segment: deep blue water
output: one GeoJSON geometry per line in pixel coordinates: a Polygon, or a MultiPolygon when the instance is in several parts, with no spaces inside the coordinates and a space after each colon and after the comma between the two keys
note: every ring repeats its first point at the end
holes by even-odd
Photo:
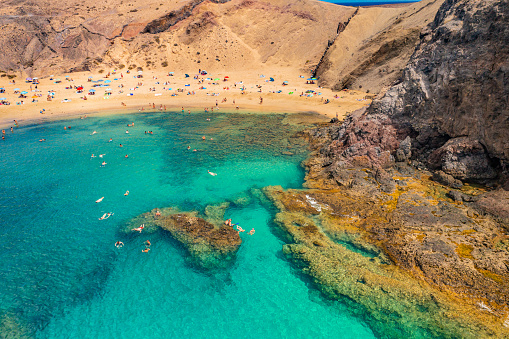
{"type": "Polygon", "coordinates": [[[259,188],[269,185],[297,188],[303,183],[304,171],[299,165],[308,153],[292,135],[296,128],[285,123],[283,115],[147,113],[143,114],[118,115],[52,122],[18,128],[1,143],[0,179],[0,338],[22,331],[38,338],[361,338],[373,338],[373,334],[362,319],[351,315],[346,305],[324,301],[281,255],[283,240],[276,236],[272,222],[275,210],[258,200],[259,188]],[[193,265],[182,247],[164,232],[127,234],[120,231],[131,218],[157,207],[176,206],[184,210],[203,210],[205,206],[234,200],[241,195],[247,199],[244,205],[230,205],[225,214],[246,229],[256,228],[255,236],[242,234],[243,242],[232,267],[218,271],[205,271],[193,265]],[[146,239],[153,243],[149,253],[141,253],[146,239]],[[108,220],[98,220],[105,212],[114,212],[108,220]],[[118,239],[126,245],[119,250],[113,246],[118,239]],[[217,173],[215,177],[208,175],[207,170],[217,173]],[[104,196],[102,203],[94,202],[104,196]]]}
{"type": "Polygon", "coordinates": [[[356,0],[320,0],[323,1],[328,2],[340,5],[349,6],[370,6],[377,5],[390,4],[409,3],[418,2],[421,0],[388,0],[384,1],[374,0],[360,0],[362,1],[356,0]]]}

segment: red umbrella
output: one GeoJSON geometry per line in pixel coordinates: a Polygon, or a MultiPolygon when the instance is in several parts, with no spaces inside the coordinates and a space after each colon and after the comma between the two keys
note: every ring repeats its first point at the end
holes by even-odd
{"type": "Polygon", "coordinates": [[[224,78],[229,78],[229,76],[225,76],[224,78]]]}
{"type": "Polygon", "coordinates": [[[83,87],[78,87],[77,90],[83,90],[83,87]]]}

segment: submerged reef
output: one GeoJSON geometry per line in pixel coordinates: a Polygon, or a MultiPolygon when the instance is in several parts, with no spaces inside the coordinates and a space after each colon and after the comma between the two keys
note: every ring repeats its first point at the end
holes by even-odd
{"type": "Polygon", "coordinates": [[[159,228],[167,232],[176,240],[183,245],[190,255],[194,263],[203,268],[209,269],[227,267],[235,257],[235,255],[240,246],[242,241],[237,231],[223,224],[223,219],[224,211],[228,206],[228,202],[217,206],[207,206],[205,209],[205,214],[204,218],[200,217],[197,211],[187,212],[182,212],[175,208],[155,209],[139,216],[130,221],[123,230],[127,233],[132,232],[132,228],[139,227],[142,223],[149,233],[155,231],[159,228]]]}

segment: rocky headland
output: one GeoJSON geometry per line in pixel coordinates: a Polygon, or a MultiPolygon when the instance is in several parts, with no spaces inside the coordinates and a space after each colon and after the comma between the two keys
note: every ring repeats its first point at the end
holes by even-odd
{"type": "Polygon", "coordinates": [[[183,245],[190,255],[192,262],[205,269],[222,268],[227,267],[233,261],[242,241],[237,231],[230,227],[225,226],[222,221],[222,217],[227,204],[217,206],[207,206],[204,218],[200,217],[197,212],[181,212],[174,208],[156,209],[138,216],[129,222],[124,229],[124,232],[131,233],[133,228],[138,227],[142,224],[145,226],[144,231],[153,232],[159,228],[169,233],[169,235],[183,245]]]}
{"type": "Polygon", "coordinates": [[[444,2],[432,23],[421,32],[418,44],[400,80],[368,108],[354,112],[342,122],[336,120],[310,131],[310,141],[315,151],[307,165],[306,190],[284,190],[277,186],[264,190],[280,210],[275,220],[288,236],[288,243],[283,250],[287,257],[316,282],[319,289],[331,298],[353,300],[362,306],[374,320],[372,325],[376,332],[379,323],[395,323],[390,337],[456,337],[467,338],[488,337],[499,338],[509,336],[509,194],[508,167],[509,113],[507,109],[508,73],[507,51],[509,7],[507,2],[451,0],[444,2]]]}

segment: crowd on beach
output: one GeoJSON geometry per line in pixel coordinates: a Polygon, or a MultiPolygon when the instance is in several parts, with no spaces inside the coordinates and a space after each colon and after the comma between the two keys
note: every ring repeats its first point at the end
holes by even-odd
{"type": "MultiPolygon", "coordinates": [[[[268,77],[259,73],[256,80],[250,79],[250,84],[241,79],[230,79],[229,75],[212,76],[206,71],[199,68],[194,76],[187,73],[178,74],[174,72],[145,74],[143,70],[120,70],[114,69],[106,73],[91,75],[84,73],[73,73],[73,76],[66,75],[61,78],[52,75],[48,77],[34,78],[28,77],[21,81],[10,80],[8,84],[3,85],[0,78],[0,118],[9,116],[24,120],[29,116],[33,118],[36,111],[42,116],[49,114],[65,114],[66,106],[71,111],[79,107],[84,111],[89,104],[84,105],[79,102],[90,101],[95,103],[90,106],[92,110],[112,106],[108,103],[98,104],[98,99],[111,101],[123,107],[130,107],[139,111],[154,110],[167,111],[167,104],[174,108],[176,103],[172,97],[187,96],[197,96],[201,99],[188,98],[186,102],[194,109],[202,102],[216,103],[203,106],[204,111],[209,112],[222,108],[239,110],[245,105],[250,105],[253,95],[257,95],[259,105],[263,107],[269,98],[271,103],[284,97],[293,98],[305,98],[318,105],[330,105],[334,100],[351,99],[343,91],[332,96],[328,91],[325,96],[323,89],[316,85],[316,78],[305,78],[302,74],[292,80],[277,81],[276,75],[268,77]],[[148,107],[139,103],[141,99],[146,99],[149,94],[161,102],[153,103],[148,107]],[[9,106],[14,102],[21,110],[9,106]],[[214,97],[221,97],[220,102],[214,97]]],[[[359,101],[367,99],[356,94],[355,98],[359,101]]]]}

